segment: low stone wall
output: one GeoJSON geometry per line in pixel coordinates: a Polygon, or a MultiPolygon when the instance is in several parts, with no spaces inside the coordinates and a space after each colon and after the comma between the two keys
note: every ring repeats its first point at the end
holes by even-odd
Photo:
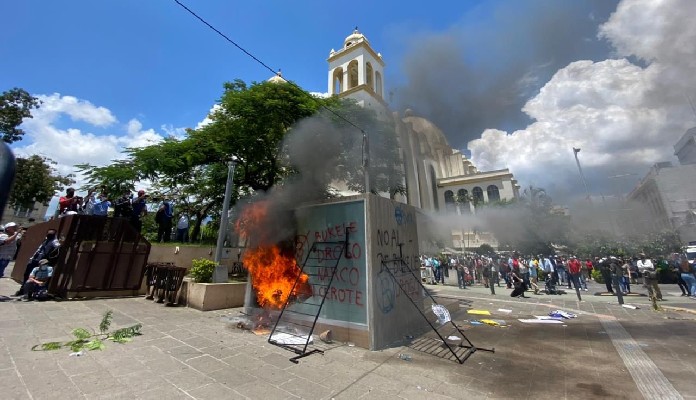
{"type": "MultiPolygon", "coordinates": [[[[148,259],[148,263],[165,262],[170,262],[180,267],[191,268],[193,259],[203,258],[213,260],[215,250],[214,246],[178,246],[178,253],[177,246],[152,244],[148,259]]],[[[241,258],[240,248],[224,248],[221,264],[229,267],[238,260],[238,254],[241,258]]]]}
{"type": "Polygon", "coordinates": [[[185,279],[180,290],[179,295],[178,303],[198,310],[205,311],[224,309],[229,308],[240,307],[244,305],[244,299],[246,288],[246,282],[220,283],[196,283],[188,279],[185,279]]]}

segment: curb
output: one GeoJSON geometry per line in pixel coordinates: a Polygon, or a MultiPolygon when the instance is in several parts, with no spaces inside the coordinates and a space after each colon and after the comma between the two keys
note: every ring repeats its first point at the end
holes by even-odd
{"type": "Polygon", "coordinates": [[[660,305],[663,309],[673,311],[688,312],[686,313],[696,314],[696,310],[692,309],[685,308],[681,307],[677,307],[662,305],[660,305]]]}

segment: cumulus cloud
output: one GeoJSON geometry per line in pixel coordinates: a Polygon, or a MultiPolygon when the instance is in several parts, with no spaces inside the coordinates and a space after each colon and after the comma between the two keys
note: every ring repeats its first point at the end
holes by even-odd
{"type": "Polygon", "coordinates": [[[607,21],[598,27],[598,35],[610,43],[617,58],[594,62],[589,60],[575,61],[557,71],[535,96],[527,101],[522,110],[533,122],[525,128],[510,133],[493,129],[485,130],[480,138],[470,141],[468,147],[480,169],[508,167],[524,182],[578,194],[582,193],[571,147],[581,147],[580,157],[590,181],[591,191],[606,191],[613,183],[607,176],[619,173],[636,173],[636,180],[652,163],[673,159],[673,145],[689,127],[696,125],[696,121],[687,101],[687,96],[694,97],[696,86],[696,25],[689,20],[696,12],[696,2],[673,0],[631,0],[621,2],[607,21]]]}
{"type": "Polygon", "coordinates": [[[42,103],[40,108],[33,113],[35,118],[54,121],[59,115],[63,114],[68,116],[74,121],[82,121],[98,127],[106,127],[114,124],[117,120],[110,110],[104,107],[97,107],[88,101],[78,99],[72,96],[62,96],[56,92],[50,95],[40,95],[36,96],[42,103]]]}
{"type": "MultiPolygon", "coordinates": [[[[43,102],[40,108],[33,113],[33,118],[25,120],[22,126],[27,136],[24,141],[16,143],[11,147],[17,156],[41,155],[52,159],[57,163],[56,170],[63,175],[76,174],[75,165],[85,163],[100,166],[108,164],[112,161],[124,158],[123,149],[131,147],[142,147],[157,143],[163,139],[165,135],[180,134],[184,128],[167,127],[162,129],[166,134],[160,133],[151,128],[145,129],[139,120],[131,119],[123,126],[118,126],[116,118],[108,108],[95,106],[88,101],[55,93],[51,95],[37,95],[43,102]],[[59,120],[64,116],[68,116],[71,120],[85,122],[88,126],[96,128],[87,130],[72,127],[60,128],[59,120]],[[110,132],[103,133],[103,127],[108,127],[110,132]]],[[[77,176],[77,186],[82,185],[82,176],[77,176]]]]}

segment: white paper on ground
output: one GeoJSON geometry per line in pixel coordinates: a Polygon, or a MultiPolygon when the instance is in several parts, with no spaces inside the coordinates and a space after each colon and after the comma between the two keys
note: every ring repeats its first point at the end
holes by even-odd
{"type": "Polygon", "coordinates": [[[632,309],[638,309],[638,307],[633,305],[625,304],[623,304],[622,307],[632,309]]]}
{"type": "MultiPolygon", "coordinates": [[[[308,336],[295,336],[282,332],[275,333],[270,339],[278,344],[291,345],[304,345],[307,341],[308,336]]],[[[309,339],[309,344],[313,343],[313,337],[309,339]]]]}
{"type": "Polygon", "coordinates": [[[536,316],[534,317],[540,320],[557,320],[561,321],[563,319],[559,317],[545,316],[536,316]]]}
{"type": "Polygon", "coordinates": [[[559,320],[555,319],[519,319],[517,320],[523,323],[529,323],[548,324],[562,324],[563,322],[559,320]]]}
{"type": "Polygon", "coordinates": [[[453,335],[449,336],[448,335],[447,340],[455,341],[458,340],[463,340],[460,337],[453,335]]]}
{"type": "Polygon", "coordinates": [[[505,313],[512,313],[512,310],[506,309],[498,309],[497,311],[505,313]]]}

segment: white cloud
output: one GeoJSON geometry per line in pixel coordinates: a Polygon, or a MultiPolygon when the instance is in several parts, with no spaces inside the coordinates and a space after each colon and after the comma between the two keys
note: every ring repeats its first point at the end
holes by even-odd
{"type": "Polygon", "coordinates": [[[214,104],[211,108],[208,113],[208,114],[203,120],[198,123],[195,129],[199,129],[208,125],[214,121],[209,117],[222,107],[218,104],[214,104]]]}
{"type": "Polygon", "coordinates": [[[74,121],[82,121],[98,127],[108,127],[117,121],[111,111],[104,107],[98,107],[87,101],[78,99],[72,96],[62,96],[57,93],[50,95],[40,95],[36,96],[42,101],[41,107],[33,112],[34,118],[38,118],[46,120],[54,121],[59,115],[64,114],[68,116],[74,121]]]}
{"type": "Polygon", "coordinates": [[[600,36],[611,42],[619,56],[634,56],[644,60],[646,66],[637,65],[624,58],[599,61],[576,61],[558,71],[522,109],[535,121],[525,129],[509,133],[497,130],[486,130],[479,139],[471,141],[468,146],[479,169],[510,167],[520,181],[543,186],[577,187],[578,181],[572,147],[581,147],[580,157],[594,188],[612,184],[605,178],[618,172],[642,173],[654,162],[673,159],[673,145],[687,128],[696,125],[685,95],[696,93],[696,25],[689,20],[696,12],[696,2],[637,0],[621,2],[616,11],[600,29],[600,36]]]}
{"type": "MultiPolygon", "coordinates": [[[[141,147],[158,143],[168,134],[184,132],[183,128],[166,127],[164,135],[151,128],[145,130],[140,120],[132,119],[123,126],[114,125],[117,120],[109,109],[95,106],[89,102],[70,96],[62,96],[58,94],[49,95],[37,95],[44,103],[34,113],[33,119],[26,119],[22,126],[26,133],[27,138],[22,142],[15,143],[12,148],[17,156],[27,156],[36,154],[48,157],[55,161],[57,171],[64,175],[77,173],[73,165],[85,163],[98,166],[109,164],[111,161],[126,158],[122,151],[128,147],[141,147]],[[55,125],[63,114],[75,121],[83,121],[94,127],[111,127],[115,133],[100,134],[76,128],[61,129],[55,125]],[[29,145],[22,145],[30,141],[29,145]]],[[[76,187],[82,186],[83,179],[78,175],[76,187]]]]}

